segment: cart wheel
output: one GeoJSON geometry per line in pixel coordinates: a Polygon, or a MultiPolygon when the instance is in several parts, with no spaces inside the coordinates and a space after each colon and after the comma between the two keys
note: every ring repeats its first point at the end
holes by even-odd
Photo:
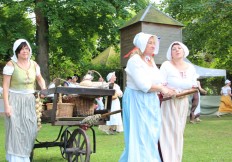
{"type": "Polygon", "coordinates": [[[77,128],[79,129],[75,129],[68,141],[68,144],[66,148],[66,152],[68,156],[68,162],[89,162],[90,160],[90,155],[91,151],[90,148],[90,144],[89,139],[87,135],[83,129],[77,128]]]}
{"type": "Polygon", "coordinates": [[[66,153],[65,152],[65,148],[67,144],[68,139],[71,137],[71,132],[69,130],[65,130],[62,134],[60,140],[63,144],[64,142],[63,146],[60,147],[61,154],[64,159],[68,159],[68,157],[66,153]]]}

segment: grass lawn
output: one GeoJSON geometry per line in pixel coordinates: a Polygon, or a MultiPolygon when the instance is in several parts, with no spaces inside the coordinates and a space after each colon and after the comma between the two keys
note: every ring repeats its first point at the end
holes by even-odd
{"type": "MultiPolygon", "coordinates": [[[[215,117],[217,116],[205,116],[200,118],[203,120],[200,124],[191,124],[187,123],[185,131],[184,140],[184,147],[183,162],[232,162],[232,115],[225,115],[220,118],[215,117]]],[[[123,150],[124,145],[123,132],[116,135],[107,135],[102,132],[98,131],[97,127],[94,127],[96,134],[96,153],[91,154],[91,162],[117,162],[123,150]]],[[[60,148],[58,147],[47,148],[38,148],[34,150],[34,158],[33,162],[65,162],[61,155],[60,148]]],[[[52,126],[49,124],[44,124],[38,135],[38,139],[41,141],[51,141],[55,140],[58,134],[60,127],[58,126],[52,126]]],[[[0,162],[5,162],[4,137],[4,118],[0,116],[0,140],[3,142],[0,142],[0,162]]],[[[91,142],[89,143],[93,144],[92,139],[92,132],[88,129],[87,133],[91,142]]]]}

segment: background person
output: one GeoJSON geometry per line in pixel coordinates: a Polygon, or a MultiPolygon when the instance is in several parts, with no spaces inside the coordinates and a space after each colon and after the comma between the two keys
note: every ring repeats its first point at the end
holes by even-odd
{"type": "Polygon", "coordinates": [[[31,152],[33,148],[37,133],[37,121],[35,105],[35,98],[34,94],[35,90],[35,81],[37,81],[41,89],[45,89],[46,88],[44,79],[41,75],[39,66],[34,60],[30,60],[32,53],[31,47],[28,42],[24,39],[18,39],[13,46],[13,52],[14,54],[10,61],[7,63],[3,70],[3,93],[5,113],[5,125],[6,133],[5,138],[6,159],[10,162],[30,162],[29,158],[31,152]]]}
{"type": "Polygon", "coordinates": [[[96,110],[104,110],[105,108],[103,101],[103,97],[97,97],[99,98],[95,98],[95,100],[97,104],[96,110]]]}
{"type": "MultiPolygon", "coordinates": [[[[96,110],[104,110],[105,108],[105,106],[103,102],[103,97],[97,97],[99,98],[95,98],[96,103],[97,101],[97,106],[96,110]]],[[[100,82],[104,82],[104,80],[101,76],[98,81],[100,82]]]]}
{"type": "MultiPolygon", "coordinates": [[[[182,162],[183,146],[184,139],[183,139],[187,116],[189,105],[189,101],[187,96],[185,96],[181,98],[174,98],[170,100],[164,101],[162,102],[161,107],[162,121],[162,125],[160,137],[160,142],[162,154],[164,162],[182,162]]],[[[174,89],[178,92],[182,92],[196,86],[196,73],[195,68],[191,64],[184,61],[184,58],[189,55],[189,51],[187,47],[182,43],[177,41],[172,43],[168,49],[167,53],[167,57],[168,61],[166,61],[161,65],[160,70],[166,82],[167,87],[174,89]]]]}
{"type": "MultiPolygon", "coordinates": [[[[112,97],[111,112],[119,110],[121,110],[121,106],[120,102],[119,97],[121,98],[123,96],[123,92],[121,90],[119,85],[115,83],[116,79],[116,77],[115,72],[112,72],[107,75],[107,81],[111,83],[114,83],[113,89],[115,90],[115,95],[113,96],[112,97]]],[[[123,126],[121,113],[116,113],[118,114],[110,115],[110,119],[106,124],[110,126],[109,128],[109,132],[123,132],[123,126]]]]}
{"type": "Polygon", "coordinates": [[[225,82],[225,87],[224,85],[221,89],[220,95],[221,93],[221,98],[219,108],[217,114],[218,118],[219,117],[223,114],[228,113],[232,113],[232,106],[231,95],[232,97],[231,90],[231,81],[227,79],[225,82]]]}
{"type": "Polygon", "coordinates": [[[78,78],[76,77],[78,76],[72,76],[71,83],[70,81],[69,87],[77,87],[79,83],[77,83],[78,78]]]}
{"type": "Polygon", "coordinates": [[[119,162],[161,162],[157,145],[160,134],[161,123],[160,108],[160,102],[158,97],[157,92],[161,92],[167,96],[175,95],[175,92],[169,89],[162,85],[162,76],[154,61],[153,56],[154,54],[158,54],[159,42],[157,36],[140,32],[134,37],[133,44],[139,49],[133,53],[129,59],[125,70],[127,75],[126,82],[126,87],[122,101],[123,113],[124,138],[125,144],[125,148],[120,158],[119,162]]]}
{"type": "MultiPolygon", "coordinates": [[[[105,127],[104,125],[98,128],[101,130],[107,133],[108,134],[115,134],[115,132],[123,132],[123,126],[121,113],[115,113],[117,114],[110,115],[110,118],[108,122],[107,120],[105,127]]],[[[114,83],[113,89],[115,90],[115,94],[116,95],[112,96],[111,111],[111,112],[116,111],[121,109],[121,105],[120,102],[119,97],[122,97],[123,93],[120,88],[118,84],[115,83],[116,79],[115,72],[112,72],[108,74],[106,78],[109,83],[114,83]]]]}
{"type": "Polygon", "coordinates": [[[66,80],[63,85],[65,87],[69,87],[69,86],[72,81],[72,77],[68,76],[66,80]]]}
{"type": "Polygon", "coordinates": [[[81,78],[80,77],[78,74],[74,74],[74,76],[75,76],[77,80],[75,81],[78,83],[80,83],[81,78]]]}
{"type": "MultiPolygon", "coordinates": [[[[197,122],[200,122],[201,121],[199,117],[200,117],[200,95],[202,94],[206,95],[204,94],[207,94],[207,91],[202,88],[199,80],[196,81],[196,83],[197,83],[195,88],[196,88],[199,90],[193,94],[189,96],[190,98],[191,105],[190,114],[190,123],[195,124],[195,120],[197,122]]],[[[196,77],[197,80],[199,77],[199,74],[197,74],[196,77]]]]}
{"type": "Polygon", "coordinates": [[[206,95],[204,94],[207,94],[207,91],[202,88],[200,82],[201,81],[197,81],[197,85],[198,91],[193,94],[192,98],[191,102],[192,100],[192,104],[190,116],[190,123],[193,123],[194,125],[195,121],[197,122],[201,122],[202,120],[200,118],[201,109],[200,108],[200,95],[202,94],[206,95]]]}

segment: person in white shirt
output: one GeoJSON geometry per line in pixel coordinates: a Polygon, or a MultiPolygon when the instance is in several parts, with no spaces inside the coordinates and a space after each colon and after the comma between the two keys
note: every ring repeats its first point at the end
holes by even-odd
{"type": "MultiPolygon", "coordinates": [[[[162,124],[160,138],[160,143],[163,159],[164,162],[181,162],[182,160],[183,149],[184,135],[184,131],[186,123],[188,113],[189,103],[188,97],[185,96],[180,98],[175,98],[162,102],[161,107],[162,120],[162,124]]],[[[167,57],[168,61],[163,62],[160,68],[160,70],[166,82],[167,87],[173,89],[177,92],[182,92],[187,91],[197,86],[196,79],[196,71],[193,65],[189,63],[184,61],[184,58],[189,55],[189,51],[187,47],[181,42],[175,41],[169,47],[167,53],[167,57]]]]}
{"type": "Polygon", "coordinates": [[[224,114],[228,113],[232,113],[232,106],[231,95],[232,97],[231,90],[231,81],[227,79],[225,82],[225,87],[224,85],[221,89],[221,100],[217,114],[218,118],[219,117],[224,114]]]}
{"type": "Polygon", "coordinates": [[[159,70],[155,63],[154,58],[154,54],[158,54],[159,44],[158,36],[141,32],[134,37],[133,43],[137,48],[128,60],[126,68],[126,88],[123,97],[122,101],[124,136],[125,148],[120,158],[119,162],[161,162],[158,147],[158,142],[160,135],[161,125],[160,102],[158,95],[159,91],[160,92],[167,96],[175,95],[175,92],[162,85],[163,79],[162,75],[159,70]]]}

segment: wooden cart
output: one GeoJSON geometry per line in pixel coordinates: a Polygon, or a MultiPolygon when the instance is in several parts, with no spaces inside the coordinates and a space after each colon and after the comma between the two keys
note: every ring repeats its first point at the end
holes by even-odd
{"type": "MultiPolygon", "coordinates": [[[[110,89],[88,88],[81,88],[61,87],[57,87],[41,91],[41,93],[47,95],[54,94],[53,105],[52,109],[44,112],[42,119],[43,122],[51,122],[51,126],[61,126],[60,130],[57,137],[54,141],[48,142],[41,142],[37,138],[33,149],[39,148],[60,147],[61,154],[64,159],[67,159],[68,162],[89,162],[91,153],[96,153],[96,139],[95,132],[91,125],[83,124],[82,120],[86,117],[82,116],[73,117],[65,118],[58,118],[56,115],[58,99],[60,94],[74,94],[87,97],[94,98],[106,96],[107,98],[106,110],[102,110],[94,111],[94,114],[102,114],[109,113],[111,107],[112,97],[116,91],[112,89],[112,86],[110,86],[110,89]],[[90,141],[85,131],[88,129],[91,129],[93,134],[93,149],[90,148],[90,141]],[[73,131],[69,131],[71,127],[75,127],[73,131]]],[[[105,125],[108,119],[102,119],[93,125],[105,125]]],[[[31,155],[31,161],[33,158],[33,151],[31,155]]]]}

